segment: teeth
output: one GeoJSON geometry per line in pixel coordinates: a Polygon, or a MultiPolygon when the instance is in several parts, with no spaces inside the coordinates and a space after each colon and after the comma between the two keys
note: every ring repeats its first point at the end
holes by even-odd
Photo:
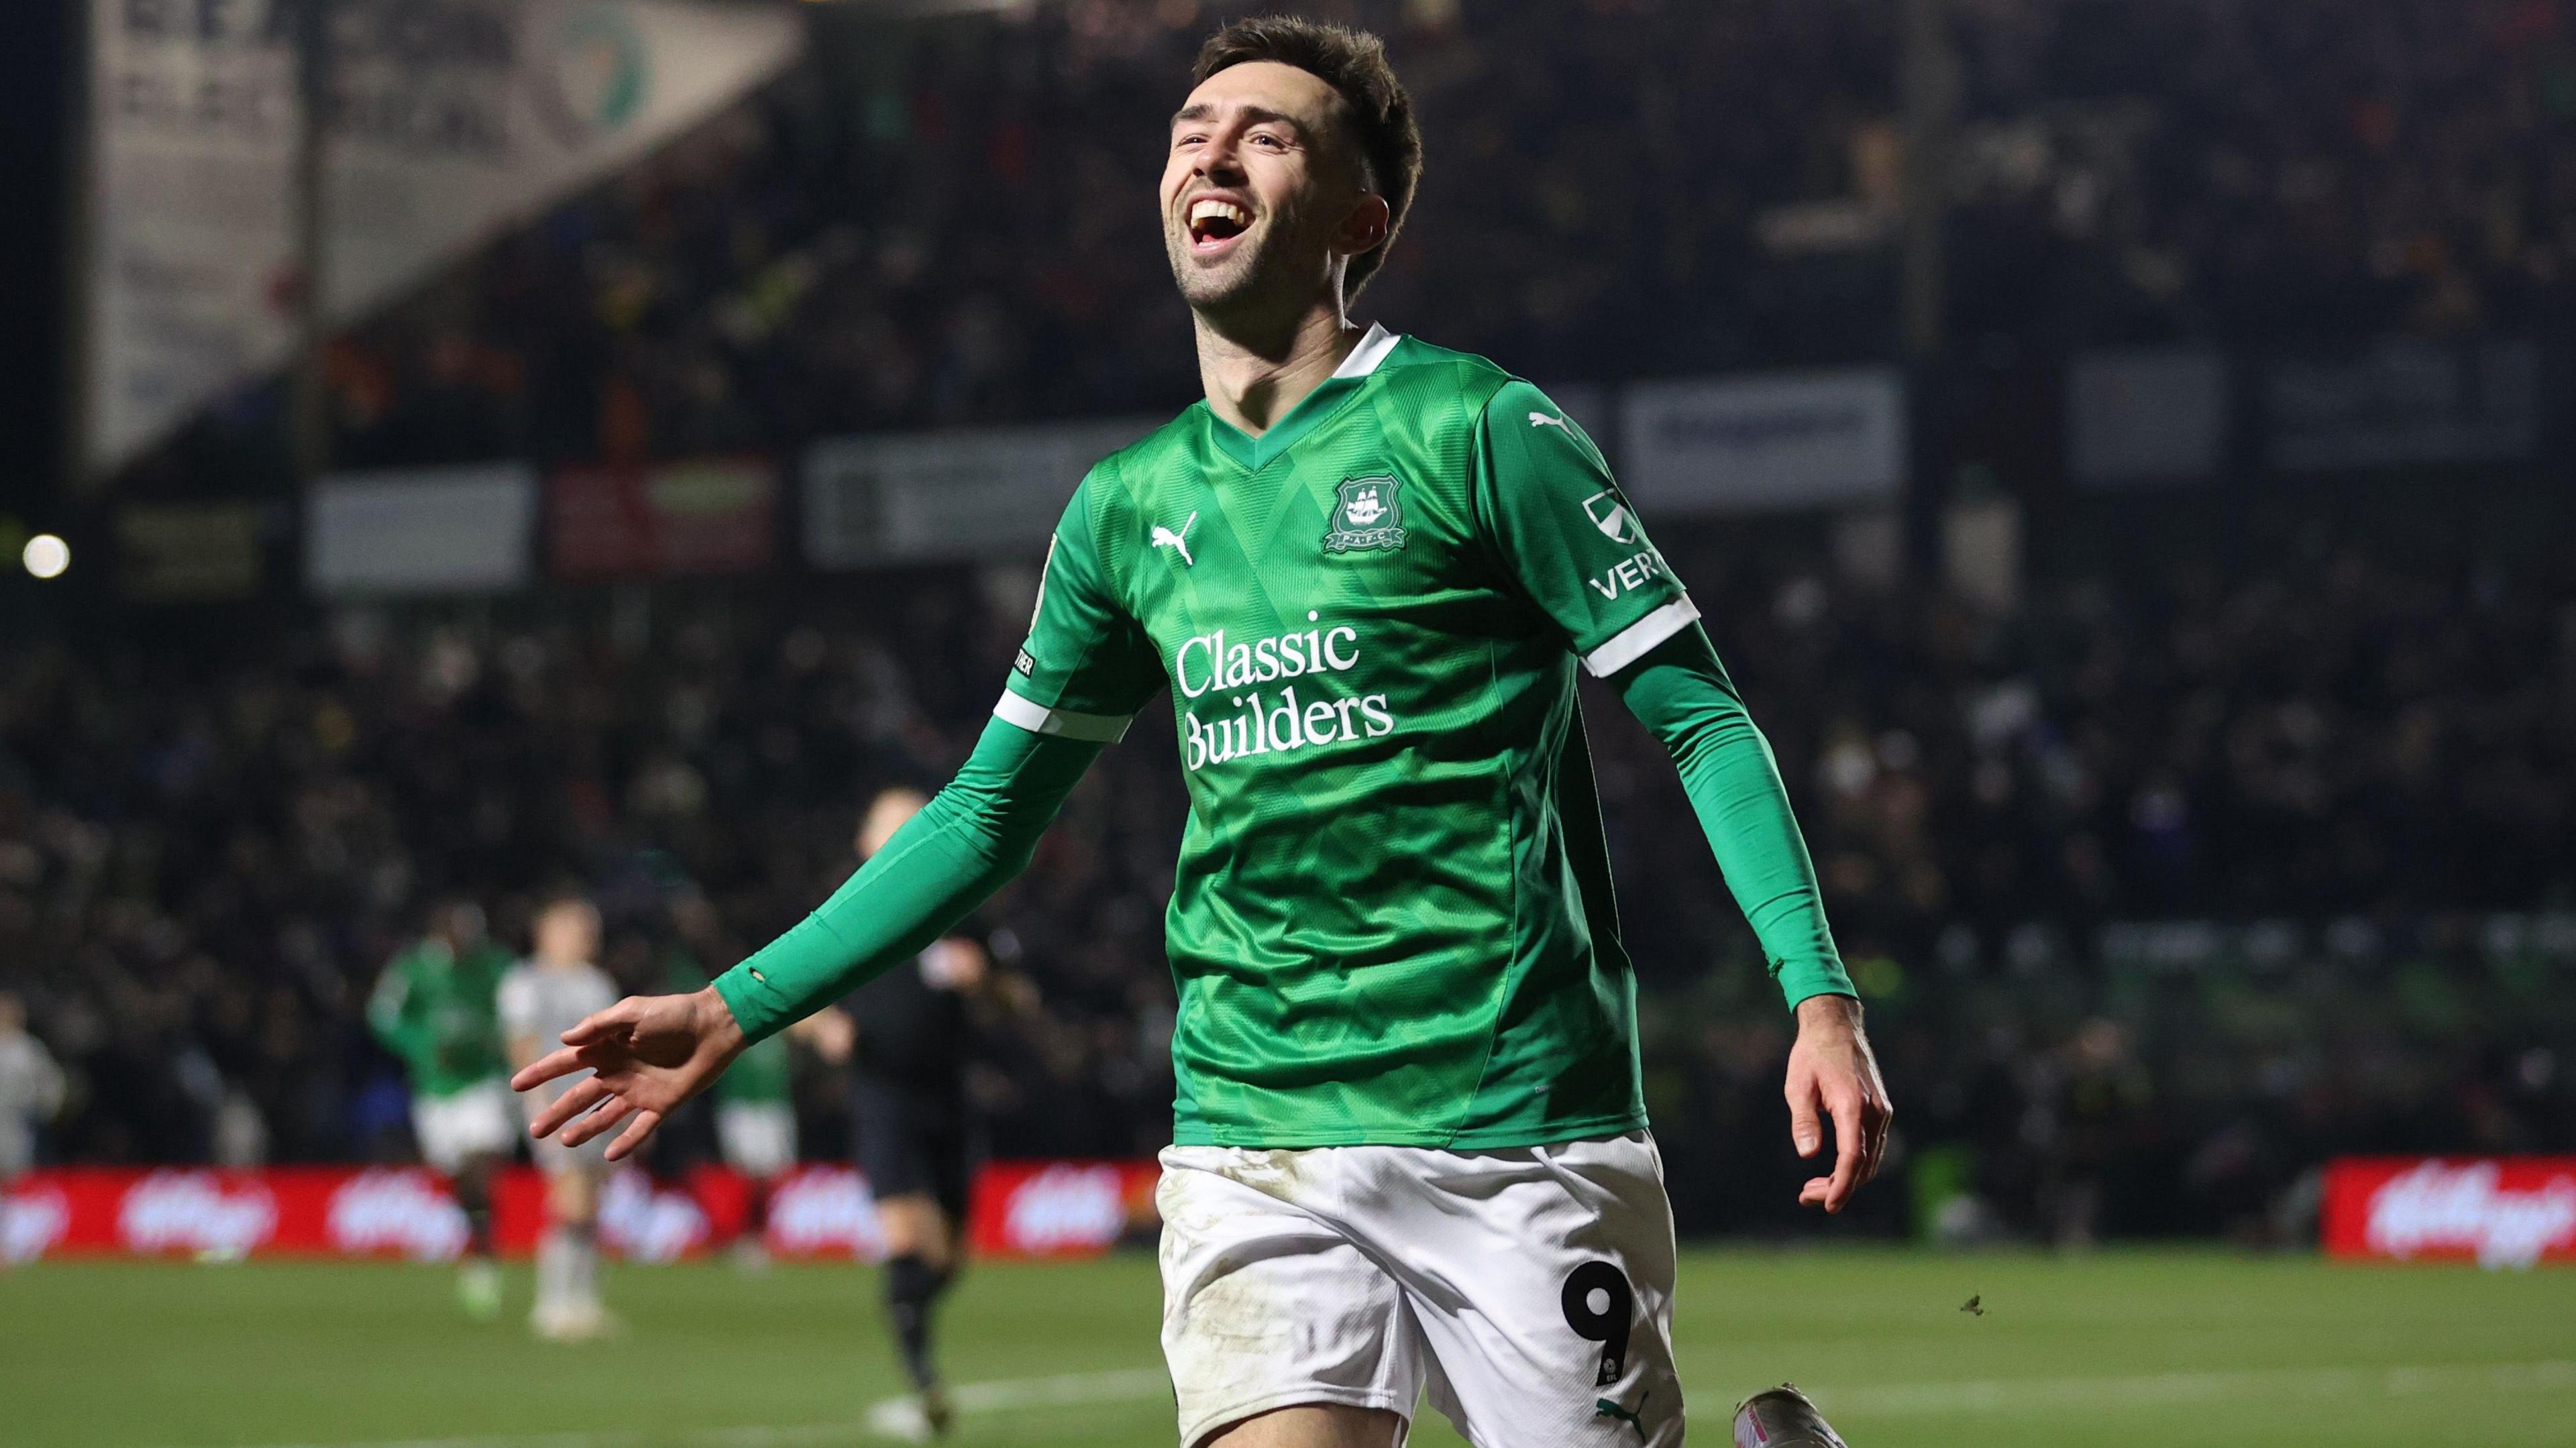
{"type": "Polygon", "coordinates": [[[1210,219],[1227,220],[1239,228],[1248,226],[1250,218],[1245,210],[1229,202],[1216,198],[1201,198],[1190,208],[1189,221],[1193,226],[1210,219]]]}

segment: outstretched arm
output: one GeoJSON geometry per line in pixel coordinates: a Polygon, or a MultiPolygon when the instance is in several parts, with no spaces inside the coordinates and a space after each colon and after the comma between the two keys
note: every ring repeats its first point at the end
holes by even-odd
{"type": "Polygon", "coordinates": [[[540,1138],[580,1116],[564,1140],[578,1146],[631,1115],[636,1119],[608,1149],[610,1159],[622,1158],[647,1138],[665,1113],[705,1086],[740,1052],[924,948],[1026,866],[1038,838],[1103,746],[1120,738],[1133,714],[1165,684],[1161,660],[1104,560],[1092,499],[1098,488],[1115,526],[1133,533],[1108,461],[1074,491],[1040,576],[1038,607],[992,720],[960,774],[821,907],[775,942],[693,995],[629,999],[564,1034],[565,1047],[519,1071],[512,1084],[521,1090],[587,1067],[597,1075],[568,1089],[531,1127],[540,1138]]]}
{"type": "Polygon", "coordinates": [[[1795,1144],[1801,1156],[1814,1157],[1822,1148],[1821,1115],[1834,1121],[1837,1155],[1833,1173],[1806,1182],[1800,1200],[1838,1213],[1858,1187],[1872,1178],[1883,1154],[1892,1110],[1862,1027],[1860,1005],[1833,943],[1813,870],[1770,748],[1750,717],[1702,629],[1693,623],[1611,678],[1629,709],[1656,734],[1670,753],[1730,889],[1757,935],[1770,969],[1800,1021],[1786,1084],[1795,1144]]]}
{"type": "Polygon", "coordinates": [[[608,1153],[620,1160],[643,1142],[668,1112],[710,1083],[745,1047],[812,1013],[919,951],[1025,868],[1038,840],[1102,745],[1040,734],[996,718],[959,775],[824,904],[780,938],[693,995],[630,998],[567,1031],[562,1048],[530,1063],[512,1079],[519,1090],[587,1068],[596,1074],[571,1088],[531,1125],[541,1139],[573,1122],[563,1140],[577,1146],[633,1118],[608,1153]]]}

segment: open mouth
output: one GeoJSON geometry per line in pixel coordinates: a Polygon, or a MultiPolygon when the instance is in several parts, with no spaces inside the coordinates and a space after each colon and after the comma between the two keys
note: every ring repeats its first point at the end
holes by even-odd
{"type": "Polygon", "coordinates": [[[1202,197],[1191,205],[1187,222],[1193,249],[1202,252],[1215,252],[1248,229],[1251,221],[1250,213],[1235,203],[1215,197],[1202,197]]]}

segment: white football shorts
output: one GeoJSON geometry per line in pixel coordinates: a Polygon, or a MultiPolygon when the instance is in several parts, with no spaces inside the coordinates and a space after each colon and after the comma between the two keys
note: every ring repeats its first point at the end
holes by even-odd
{"type": "Polygon", "coordinates": [[[422,1158],[437,1171],[453,1176],[471,1156],[509,1157],[517,1138],[511,1094],[505,1081],[492,1077],[445,1096],[414,1095],[411,1108],[414,1133],[422,1158]]]}
{"type": "Polygon", "coordinates": [[[1175,1388],[1182,1448],[1250,1416],[1302,1403],[1386,1409],[1410,1420],[1423,1393],[1476,1448],[1676,1448],[1683,1440],[1683,1406],[1669,1336],[1677,1248],[1659,1154],[1649,1134],[1640,1132],[1611,1139],[1469,1153],[1386,1145],[1277,1150],[1175,1145],[1161,1153],[1163,1344],[1175,1388]]]}
{"type": "Polygon", "coordinates": [[[749,1177],[763,1180],[780,1175],[796,1164],[796,1122],[791,1106],[778,1102],[723,1102],[717,1104],[716,1125],[721,1153],[728,1166],[749,1177]]]}

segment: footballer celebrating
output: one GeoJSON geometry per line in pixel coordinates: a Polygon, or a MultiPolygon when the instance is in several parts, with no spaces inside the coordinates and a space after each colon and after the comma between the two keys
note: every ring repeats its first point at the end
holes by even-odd
{"type": "Polygon", "coordinates": [[[956,779],[808,920],[695,996],[629,999],[583,1023],[517,1085],[593,1068],[534,1124],[580,1142],[617,1129],[621,1156],[743,1049],[916,953],[1016,872],[1086,766],[1158,692],[1169,689],[1190,803],[1166,933],[1177,988],[1175,1142],[1162,1156],[1163,1339],[1185,1448],[1388,1448],[1424,1393],[1477,1445],[1676,1445],[1685,1425],[1669,1340],[1675,1237],[1640,1090],[1634,1000],[1575,686],[1578,666],[1605,680],[1669,749],[1718,861],[1799,1024],[1786,1084],[1796,1147],[1815,1156],[1830,1116],[1836,1157],[1801,1199],[1837,1212],[1875,1170],[1891,1115],[1775,764],[1672,574],[1584,432],[1539,390],[1486,361],[1350,321],[1346,306],[1384,262],[1416,187],[1422,153],[1409,102],[1373,36],[1274,17],[1234,23],[1209,40],[1172,128],[1159,198],[1170,264],[1193,315],[1205,400],[1089,472],[1058,525],[1031,632],[977,748],[956,779]]]}

